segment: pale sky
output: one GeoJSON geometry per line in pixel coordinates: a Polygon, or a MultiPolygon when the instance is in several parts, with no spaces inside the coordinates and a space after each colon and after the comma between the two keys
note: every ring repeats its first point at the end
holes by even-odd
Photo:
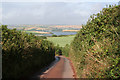
{"type": "Polygon", "coordinates": [[[120,0],[0,0],[3,2],[118,2],[120,0]]]}
{"type": "MultiPolygon", "coordinates": [[[[16,2],[10,2],[15,0],[10,0],[7,2],[8,0],[3,0],[2,5],[2,7],[0,7],[0,13],[2,13],[2,23],[5,24],[61,24],[74,25],[78,25],[85,24],[90,16],[90,15],[95,14],[99,12],[107,5],[112,4],[110,5],[118,4],[118,2],[112,2],[113,0],[110,0],[111,2],[16,2]]],[[[26,0],[25,0],[23,1],[28,1],[26,0]]],[[[92,1],[97,1],[95,0],[94,0],[92,1]]],[[[31,1],[33,0],[29,0],[31,1]]],[[[89,0],[85,0],[87,1],[89,0]]]]}

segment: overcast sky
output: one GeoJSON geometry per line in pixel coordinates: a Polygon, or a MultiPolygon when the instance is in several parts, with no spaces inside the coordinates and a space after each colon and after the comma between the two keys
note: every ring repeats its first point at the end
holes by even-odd
{"type": "Polygon", "coordinates": [[[0,7],[0,9],[2,9],[2,11],[0,10],[0,14],[2,12],[2,23],[5,24],[61,24],[74,25],[78,25],[85,24],[90,16],[90,15],[95,14],[101,11],[102,9],[103,8],[107,6],[105,5],[112,4],[118,4],[118,2],[4,2],[2,3],[2,7],[0,7]]]}

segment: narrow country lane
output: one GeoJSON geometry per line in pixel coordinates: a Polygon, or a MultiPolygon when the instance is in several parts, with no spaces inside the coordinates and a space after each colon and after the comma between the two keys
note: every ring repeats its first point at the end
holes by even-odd
{"type": "Polygon", "coordinates": [[[57,79],[61,80],[62,79],[63,80],[68,78],[68,80],[70,79],[71,80],[75,80],[74,75],[73,77],[74,73],[72,67],[69,60],[66,58],[62,56],[58,56],[60,57],[57,57],[55,61],[54,60],[54,64],[53,62],[51,66],[49,66],[49,69],[45,71],[41,74],[40,73],[36,73],[30,80],[42,80],[40,79],[44,80],[48,79],[52,79],[52,80],[57,78],[57,79]]]}

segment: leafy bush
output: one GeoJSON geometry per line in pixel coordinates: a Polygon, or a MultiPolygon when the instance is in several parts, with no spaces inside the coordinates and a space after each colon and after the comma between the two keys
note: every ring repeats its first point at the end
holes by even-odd
{"type": "Polygon", "coordinates": [[[58,36],[53,34],[52,37],[56,37],[58,36]]]}
{"type": "Polygon", "coordinates": [[[64,56],[68,57],[69,56],[70,46],[69,44],[66,44],[65,47],[62,48],[62,52],[64,56]]]}
{"type": "Polygon", "coordinates": [[[111,6],[110,4],[109,8],[105,8],[97,14],[93,14],[88,21],[86,25],[83,25],[81,30],[79,31],[74,39],[74,40],[71,45],[72,45],[71,49],[70,50],[70,54],[69,54],[72,60],[73,60],[77,70],[78,76],[81,78],[116,78],[120,78],[120,5],[118,6],[111,6]]]}
{"type": "Polygon", "coordinates": [[[46,40],[40,40],[39,37],[37,37],[32,34],[27,34],[23,32],[19,31],[16,31],[16,29],[11,29],[13,30],[8,29],[6,25],[2,25],[1,28],[2,26],[2,64],[3,62],[2,67],[3,68],[2,71],[3,72],[2,75],[3,76],[2,78],[6,80],[7,79],[17,79],[17,80],[23,77],[27,77],[30,73],[42,68],[47,65],[54,60],[55,53],[55,49],[54,45],[50,42],[46,40]]]}
{"type": "Polygon", "coordinates": [[[47,39],[47,37],[45,36],[36,36],[40,38],[38,39],[47,39]]]}
{"type": "Polygon", "coordinates": [[[58,44],[55,48],[55,54],[58,55],[62,55],[62,48],[61,46],[60,48],[58,44]]]}

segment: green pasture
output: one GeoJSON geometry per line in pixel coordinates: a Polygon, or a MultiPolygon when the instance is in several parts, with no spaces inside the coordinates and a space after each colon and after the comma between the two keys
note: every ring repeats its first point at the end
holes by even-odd
{"type": "Polygon", "coordinates": [[[47,37],[47,40],[53,42],[55,46],[56,46],[58,43],[60,47],[64,47],[66,44],[70,44],[74,38],[76,36],[74,35],[71,35],[69,36],[56,37],[47,37]]]}

